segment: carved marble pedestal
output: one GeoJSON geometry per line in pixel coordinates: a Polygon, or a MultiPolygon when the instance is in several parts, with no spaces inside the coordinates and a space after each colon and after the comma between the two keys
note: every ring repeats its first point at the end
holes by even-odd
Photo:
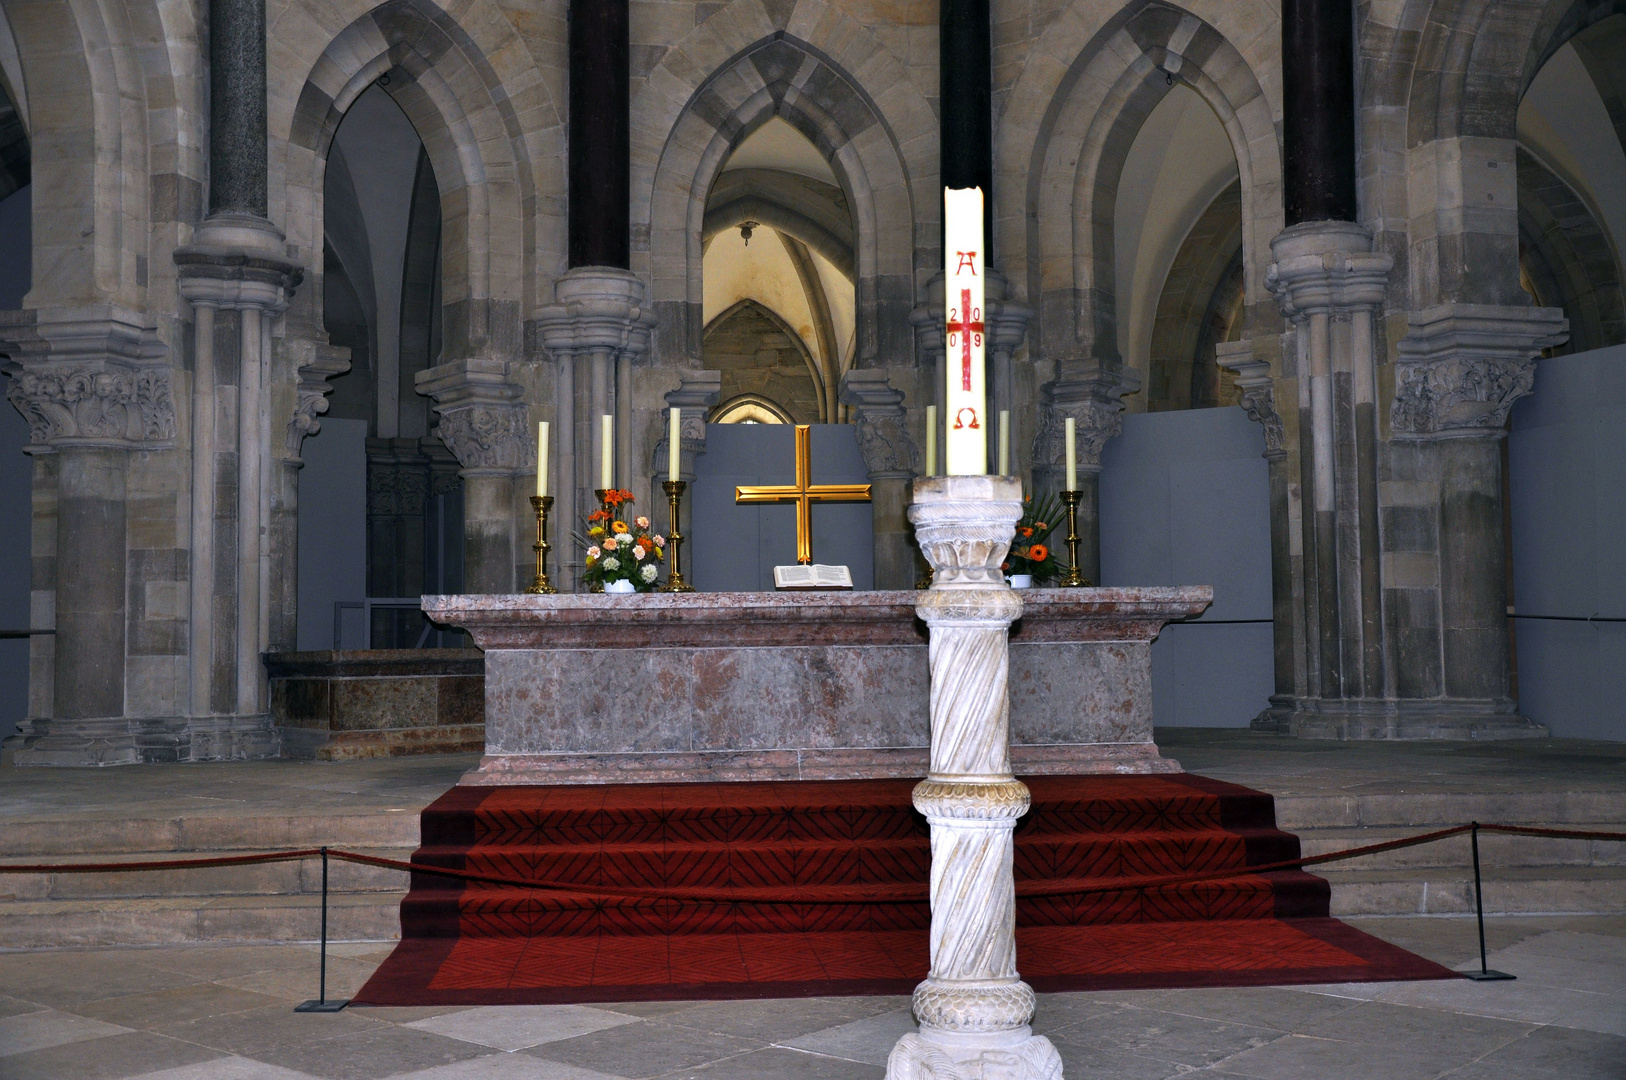
{"type": "Polygon", "coordinates": [[[1022,511],[1021,481],[1005,477],[964,476],[916,480],[910,517],[935,579],[916,607],[930,631],[930,772],[914,790],[914,804],[930,822],[932,848],[930,974],[914,991],[914,1010],[921,1029],[900,1039],[888,1059],[887,1080],[979,1080],[995,1076],[1012,1080],[1060,1080],[1063,1065],[1051,1042],[1030,1032],[1035,994],[1016,972],[1013,830],[1030,805],[1029,789],[1013,776],[1010,753],[1008,628],[1023,610],[1020,598],[1007,586],[999,569],[1022,511]]]}

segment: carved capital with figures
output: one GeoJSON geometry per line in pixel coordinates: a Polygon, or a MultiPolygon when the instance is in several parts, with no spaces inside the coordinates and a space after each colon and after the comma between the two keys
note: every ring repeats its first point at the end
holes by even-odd
{"type": "Polygon", "coordinates": [[[1399,345],[1391,420],[1395,439],[1501,436],[1513,402],[1532,391],[1537,358],[1542,350],[1561,343],[1568,338],[1568,322],[1560,309],[1480,305],[1450,304],[1411,313],[1409,332],[1399,345]]]}
{"type": "Polygon", "coordinates": [[[478,356],[441,364],[419,373],[414,379],[418,390],[432,398],[439,420],[435,433],[458,460],[463,476],[513,475],[534,467],[536,448],[522,389],[508,378],[508,364],[501,358],[478,356]]]}
{"type": "MultiPolygon", "coordinates": [[[[721,389],[721,371],[685,370],[679,373],[679,387],[665,394],[666,407],[680,409],[680,441],[685,467],[681,475],[692,480],[694,458],[706,451],[706,423],[711,410],[719,401],[721,389]]],[[[655,475],[664,477],[668,471],[669,436],[663,422],[662,436],[653,450],[652,463],[655,475]]]]}
{"type": "Polygon", "coordinates": [[[910,431],[903,393],[891,387],[886,372],[874,369],[851,369],[842,376],[839,400],[852,408],[851,417],[868,475],[872,480],[908,478],[916,474],[918,451],[910,431]]]}

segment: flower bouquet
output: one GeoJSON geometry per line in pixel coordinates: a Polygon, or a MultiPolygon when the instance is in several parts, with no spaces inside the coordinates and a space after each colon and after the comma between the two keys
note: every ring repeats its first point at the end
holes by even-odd
{"type": "Polygon", "coordinates": [[[654,590],[659,573],[658,565],[664,557],[665,537],[650,532],[651,523],[648,517],[638,516],[628,523],[624,509],[635,500],[631,491],[613,489],[603,492],[603,506],[588,515],[588,530],[584,540],[586,551],[583,579],[596,591],[621,592],[631,591],[649,592],[654,590]]]}
{"type": "Polygon", "coordinates": [[[1024,512],[1016,527],[1015,534],[1006,559],[1001,569],[1011,578],[1014,588],[1043,583],[1058,575],[1060,568],[1056,555],[1046,542],[1061,518],[1061,508],[1053,496],[1034,506],[1032,495],[1024,498],[1024,512]],[[1027,575],[1028,581],[1022,584],[1016,580],[1027,575]]]}

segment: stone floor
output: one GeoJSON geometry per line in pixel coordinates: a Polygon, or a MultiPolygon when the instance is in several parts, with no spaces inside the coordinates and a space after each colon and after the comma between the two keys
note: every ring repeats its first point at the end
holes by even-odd
{"type": "MultiPolygon", "coordinates": [[[[315,992],[317,952],[309,945],[280,945],[0,953],[0,1076],[10,1080],[382,1080],[612,1080],[655,1077],[719,1080],[879,1080],[891,1044],[912,1026],[906,999],[895,997],[533,1007],[354,1009],[331,1015],[295,1014],[291,1006],[315,992]]],[[[1498,917],[1488,926],[1493,966],[1519,976],[1506,983],[1441,982],[1248,989],[1042,995],[1035,1025],[1060,1048],[1069,1080],[1140,1080],[1201,1074],[1218,1078],[1396,1080],[1450,1077],[1456,1080],[1617,1080],[1626,1075],[1626,917],[1498,917]]],[[[1470,919],[1364,919],[1361,927],[1444,962],[1459,964],[1477,954],[1470,919]]],[[[353,992],[388,951],[387,945],[361,943],[336,946],[328,970],[334,996],[353,992]]]]}

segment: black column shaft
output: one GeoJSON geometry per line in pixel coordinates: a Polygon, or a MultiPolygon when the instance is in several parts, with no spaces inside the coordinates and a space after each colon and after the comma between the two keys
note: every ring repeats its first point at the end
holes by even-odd
{"type": "Polygon", "coordinates": [[[210,213],[237,212],[265,218],[267,211],[267,104],[265,0],[210,0],[210,213]]]}
{"type": "Polygon", "coordinates": [[[1287,225],[1326,220],[1351,221],[1357,220],[1355,144],[1354,40],[1352,0],[1283,0],[1284,146],[1284,193],[1287,225]]]}
{"type": "Polygon", "coordinates": [[[957,189],[980,187],[984,195],[984,233],[991,237],[993,161],[991,98],[991,32],[989,0],[940,0],[940,170],[943,187],[957,189]]]}
{"type": "Polygon", "coordinates": [[[568,252],[570,267],[593,266],[630,267],[630,50],[628,0],[572,0],[570,7],[569,48],[569,133],[568,252]]]}

